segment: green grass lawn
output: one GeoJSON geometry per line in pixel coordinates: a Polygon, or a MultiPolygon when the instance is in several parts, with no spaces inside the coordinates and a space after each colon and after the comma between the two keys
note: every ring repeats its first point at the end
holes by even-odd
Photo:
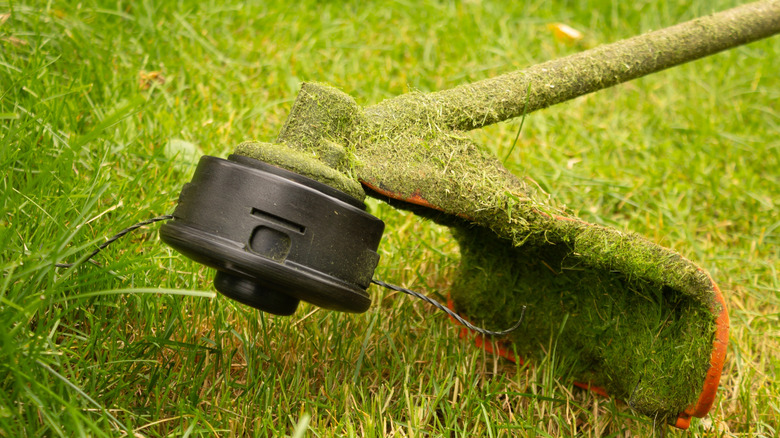
{"type": "MultiPolygon", "coordinates": [[[[478,0],[458,2],[333,2],[97,1],[0,2],[0,267],[0,437],[55,436],[388,436],[645,436],[653,433],[653,421],[635,414],[625,403],[580,390],[557,376],[555,354],[524,367],[487,354],[458,338],[459,329],[431,306],[372,286],[373,306],[362,315],[335,313],[303,304],[291,318],[266,315],[210,292],[213,272],[182,257],[160,241],[154,224],[118,242],[96,258],[102,267],[87,263],[72,269],[55,268],[55,263],[77,261],[114,233],[138,221],[172,211],[182,185],[190,179],[194,158],[188,151],[224,157],[242,140],[274,141],[302,81],[330,82],[366,105],[412,90],[433,91],[503,73],[734,6],[738,1],[673,1],[513,2],[478,0]],[[556,40],[546,24],[564,22],[583,32],[586,38],[573,46],[556,40]]],[[[632,231],[679,251],[709,271],[724,291],[732,320],[731,343],[718,397],[709,417],[692,422],[692,435],[733,436],[774,436],[780,428],[780,78],[780,37],[775,37],[534,113],[526,119],[517,146],[510,152],[520,120],[473,132],[473,139],[499,156],[514,173],[528,176],[586,221],[632,231]]],[[[370,200],[371,212],[387,222],[377,276],[444,300],[458,264],[458,248],[446,229],[370,200]]]]}

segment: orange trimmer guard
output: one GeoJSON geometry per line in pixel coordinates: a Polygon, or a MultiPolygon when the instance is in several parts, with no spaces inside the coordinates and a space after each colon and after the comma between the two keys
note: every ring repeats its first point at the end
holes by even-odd
{"type": "Polygon", "coordinates": [[[498,220],[485,224],[478,211],[442,207],[439,202],[431,201],[424,190],[417,189],[404,193],[364,181],[363,185],[395,206],[409,209],[450,227],[460,244],[461,264],[451,291],[451,308],[475,323],[497,330],[510,326],[527,307],[523,326],[497,343],[497,350],[480,335],[473,335],[478,346],[514,361],[520,360],[510,351],[516,351],[527,359],[535,356],[552,340],[557,343],[556,353],[564,360],[582,387],[626,401],[638,412],[686,430],[691,418],[705,416],[712,406],[725,360],[729,323],[725,301],[719,288],[704,270],[674,251],[659,246],[637,235],[591,224],[536,203],[522,211],[518,222],[528,228],[514,227],[527,233],[521,239],[507,231],[498,220]]]}

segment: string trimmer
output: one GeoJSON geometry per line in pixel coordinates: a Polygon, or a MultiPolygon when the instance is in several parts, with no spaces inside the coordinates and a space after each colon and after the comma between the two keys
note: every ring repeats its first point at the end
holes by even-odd
{"type": "Polygon", "coordinates": [[[628,402],[638,412],[686,428],[692,416],[704,416],[711,408],[723,366],[729,325],[725,301],[708,273],[684,257],[633,234],[584,222],[565,212],[529,181],[510,174],[498,160],[475,145],[463,132],[489,125],[780,32],[780,1],[774,0],[750,4],[497,77],[435,93],[411,93],[364,108],[348,95],[325,84],[305,83],[275,143],[241,143],[227,160],[203,156],[190,183],[183,188],[173,219],[160,229],[163,240],[194,260],[216,268],[215,287],[226,296],[268,312],[289,316],[302,300],[333,310],[363,312],[371,305],[367,291],[380,258],[376,253],[385,224],[367,212],[363,200],[369,195],[451,227],[460,244],[461,264],[450,294],[456,310],[468,318],[496,327],[509,327],[528,306],[523,328],[507,339],[520,354],[533,356],[554,337],[558,357],[579,377],[628,402]]]}

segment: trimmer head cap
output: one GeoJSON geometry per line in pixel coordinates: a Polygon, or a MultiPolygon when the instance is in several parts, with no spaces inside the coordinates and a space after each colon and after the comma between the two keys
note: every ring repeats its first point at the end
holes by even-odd
{"type": "Polygon", "coordinates": [[[232,155],[226,160],[209,156],[202,157],[191,182],[184,186],[172,221],[163,225],[160,232],[162,240],[191,259],[216,269],[215,286],[219,292],[238,301],[267,312],[282,315],[291,315],[301,300],[329,309],[351,312],[362,312],[368,310],[371,301],[366,292],[379,260],[377,250],[384,228],[384,223],[368,213],[362,202],[331,187],[295,173],[244,156],[232,155]]]}

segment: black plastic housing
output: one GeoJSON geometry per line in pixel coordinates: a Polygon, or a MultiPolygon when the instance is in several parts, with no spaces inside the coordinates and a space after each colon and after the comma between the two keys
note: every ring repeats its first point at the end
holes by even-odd
{"type": "Polygon", "coordinates": [[[384,228],[382,221],[366,212],[362,202],[325,184],[257,160],[233,154],[227,160],[209,156],[202,157],[190,183],[183,186],[173,220],[163,225],[160,231],[162,240],[191,259],[216,269],[215,286],[219,292],[240,302],[270,313],[290,316],[296,309],[300,299],[324,308],[350,312],[364,312],[371,304],[366,291],[379,260],[377,250],[384,228]]]}

